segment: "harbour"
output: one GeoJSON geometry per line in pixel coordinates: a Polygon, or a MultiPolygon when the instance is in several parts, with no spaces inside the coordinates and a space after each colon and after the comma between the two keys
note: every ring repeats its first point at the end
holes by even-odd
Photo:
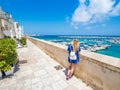
{"type": "Polygon", "coordinates": [[[52,42],[60,44],[66,46],[69,44],[71,44],[72,40],[76,38],[79,40],[79,43],[82,50],[87,50],[89,51],[98,53],[106,55],[115,57],[120,58],[119,51],[120,53],[120,38],[118,35],[117,37],[113,36],[74,36],[76,35],[72,36],[67,36],[51,35],[44,35],[40,36],[32,36],[36,38],[41,39],[52,42]],[[113,53],[115,54],[112,54],[113,53]]]}

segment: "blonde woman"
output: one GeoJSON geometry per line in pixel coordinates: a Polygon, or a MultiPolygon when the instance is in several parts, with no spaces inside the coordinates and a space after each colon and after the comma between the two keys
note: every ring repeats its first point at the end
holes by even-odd
{"type": "Polygon", "coordinates": [[[73,74],[75,69],[75,65],[79,62],[79,53],[81,50],[79,46],[79,43],[77,39],[74,39],[72,44],[68,45],[68,61],[70,64],[68,68],[67,74],[66,78],[67,80],[71,78],[73,74]]]}

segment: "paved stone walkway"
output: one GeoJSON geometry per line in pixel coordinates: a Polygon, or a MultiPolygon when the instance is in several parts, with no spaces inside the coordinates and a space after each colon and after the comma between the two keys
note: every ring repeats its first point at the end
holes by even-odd
{"type": "Polygon", "coordinates": [[[53,67],[59,65],[59,63],[58,63],[47,55],[37,47],[29,41],[28,42],[28,47],[21,48],[17,49],[20,61],[19,71],[15,72],[13,76],[6,78],[5,78],[2,80],[0,80],[0,90],[93,90],[92,88],[88,86],[79,79],[78,79],[74,76],[69,80],[67,81],[65,77],[66,77],[64,72],[65,70],[65,68],[64,68],[60,70],[57,70],[53,67]]]}

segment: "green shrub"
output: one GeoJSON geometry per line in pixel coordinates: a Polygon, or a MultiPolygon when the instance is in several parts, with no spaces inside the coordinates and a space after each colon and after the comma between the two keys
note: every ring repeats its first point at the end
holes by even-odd
{"type": "Polygon", "coordinates": [[[0,70],[6,71],[10,70],[13,65],[17,62],[17,58],[16,45],[15,41],[10,39],[0,39],[0,70]]]}
{"type": "Polygon", "coordinates": [[[12,38],[10,36],[6,36],[5,34],[4,38],[12,38]]]}
{"type": "Polygon", "coordinates": [[[16,38],[16,36],[13,37],[16,38]]]}
{"type": "Polygon", "coordinates": [[[20,40],[20,42],[22,45],[26,45],[26,38],[22,37],[20,40]]]}

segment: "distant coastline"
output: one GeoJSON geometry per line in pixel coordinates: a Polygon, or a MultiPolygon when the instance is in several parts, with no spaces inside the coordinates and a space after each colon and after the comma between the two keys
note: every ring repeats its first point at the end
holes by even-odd
{"type": "Polygon", "coordinates": [[[120,53],[120,36],[103,36],[105,35],[101,36],[97,36],[93,35],[95,36],[89,35],[84,36],[76,35],[42,35],[38,36],[37,35],[33,36],[30,36],[38,39],[42,39],[43,40],[52,42],[61,44],[66,46],[71,43],[72,40],[76,38],[80,41],[80,45],[83,50],[86,50],[102,54],[115,57],[120,58],[119,51],[120,53]]]}
{"type": "Polygon", "coordinates": [[[67,37],[83,37],[81,38],[88,37],[99,37],[103,38],[106,37],[111,37],[109,38],[114,37],[120,37],[120,35],[48,35],[36,34],[27,34],[30,36],[54,36],[67,37]]]}
{"type": "Polygon", "coordinates": [[[66,36],[58,36],[60,37],[64,37],[68,38],[66,37],[77,38],[114,38],[112,37],[116,38],[120,38],[120,36],[96,36],[98,35],[94,36],[96,35],[90,35],[92,36],[88,35],[89,36],[85,35],[82,36],[80,35],[81,36],[77,35],[73,36],[75,35],[68,36],[70,35],[66,36]]]}

